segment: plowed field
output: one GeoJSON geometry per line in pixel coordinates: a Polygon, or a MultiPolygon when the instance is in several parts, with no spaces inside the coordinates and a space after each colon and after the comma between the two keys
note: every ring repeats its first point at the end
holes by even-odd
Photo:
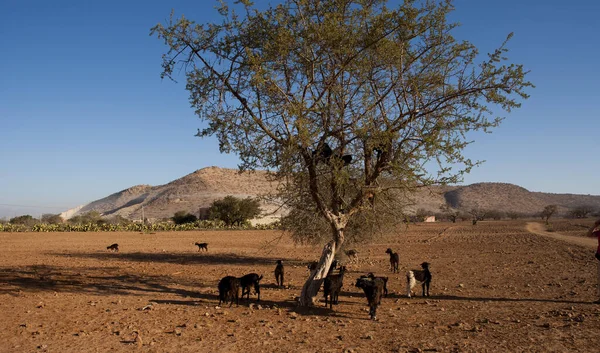
{"type": "Polygon", "coordinates": [[[0,352],[100,352],[117,351],[180,352],[570,352],[597,352],[600,346],[600,305],[592,304],[596,297],[596,261],[591,248],[529,233],[524,222],[510,222],[481,222],[476,226],[466,223],[449,223],[413,225],[370,244],[348,245],[359,251],[359,261],[349,264],[339,304],[329,311],[321,301],[317,308],[297,308],[295,301],[308,274],[306,263],[318,258],[322,247],[296,246],[285,236],[272,243],[282,233],[274,231],[204,231],[148,234],[124,233],[0,233],[0,352]],[[258,304],[255,295],[237,305],[219,307],[216,287],[220,278],[227,275],[241,276],[251,271],[263,274],[261,300],[258,304]],[[389,276],[390,295],[383,299],[378,311],[378,321],[369,321],[366,298],[353,284],[357,277],[368,272],[389,276]],[[424,261],[430,262],[433,278],[430,297],[405,298],[405,273],[424,261]],[[276,259],[282,259],[285,266],[286,288],[276,288],[273,273],[276,259]],[[385,250],[389,247],[400,253],[400,274],[391,274],[385,250]],[[208,252],[198,252],[193,242],[208,242],[208,252]],[[120,253],[108,252],[106,246],[118,242],[120,253]]]}

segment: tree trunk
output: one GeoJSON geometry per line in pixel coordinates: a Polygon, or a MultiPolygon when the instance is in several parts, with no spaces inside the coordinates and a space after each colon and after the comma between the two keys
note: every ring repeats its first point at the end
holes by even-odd
{"type": "Polygon", "coordinates": [[[304,285],[301,293],[299,305],[302,306],[311,306],[315,305],[317,295],[333,261],[336,251],[336,242],[332,240],[324,246],[324,248],[316,270],[312,271],[304,285]]]}

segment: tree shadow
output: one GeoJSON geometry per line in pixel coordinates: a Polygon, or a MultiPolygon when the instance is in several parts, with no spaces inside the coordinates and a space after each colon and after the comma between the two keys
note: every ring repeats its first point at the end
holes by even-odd
{"type": "MultiPolygon", "coordinates": [[[[50,291],[70,293],[87,293],[101,295],[141,295],[147,293],[169,293],[183,296],[203,298],[214,298],[198,292],[180,288],[178,286],[197,288],[208,288],[207,284],[177,279],[167,276],[120,274],[112,273],[119,271],[119,267],[98,267],[76,268],[60,267],[41,265],[34,265],[21,268],[0,268],[0,294],[6,294],[18,296],[20,292],[41,292],[50,291]],[[168,283],[173,286],[165,285],[168,283]]],[[[209,287],[215,287],[212,283],[209,287]]]]}
{"type": "MultiPolygon", "coordinates": [[[[242,255],[231,253],[204,253],[200,252],[188,253],[164,252],[156,253],[134,252],[130,253],[96,252],[87,252],[83,253],[50,253],[47,255],[101,260],[104,261],[113,261],[118,260],[123,261],[144,262],[142,263],[150,262],[154,263],[157,262],[179,264],[229,265],[275,265],[279,257],[263,257],[242,255]]],[[[303,265],[306,261],[298,259],[286,259],[292,265],[303,265]]]]}

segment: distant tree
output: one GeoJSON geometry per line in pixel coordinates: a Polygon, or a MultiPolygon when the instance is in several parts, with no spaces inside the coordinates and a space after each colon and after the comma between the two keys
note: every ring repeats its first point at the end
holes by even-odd
{"type": "Polygon", "coordinates": [[[497,210],[488,210],[486,213],[486,217],[496,220],[500,220],[504,218],[505,217],[505,213],[501,211],[497,210]]]}
{"type": "Polygon", "coordinates": [[[197,217],[194,215],[186,211],[179,211],[174,214],[175,215],[171,218],[175,224],[180,224],[193,223],[197,221],[197,217]]]}
{"type": "Polygon", "coordinates": [[[415,217],[414,221],[419,222],[424,222],[427,217],[432,213],[423,208],[420,208],[416,210],[415,217]]]}
{"type": "Polygon", "coordinates": [[[556,205],[549,205],[545,206],[540,215],[543,220],[544,220],[547,225],[549,222],[550,217],[554,215],[557,211],[558,210],[558,206],[556,205]]]}
{"type": "Polygon", "coordinates": [[[593,211],[594,213],[594,207],[590,205],[580,205],[569,211],[568,213],[571,218],[578,218],[576,219],[587,218],[593,211]]]}
{"type": "Polygon", "coordinates": [[[241,199],[231,196],[227,196],[220,200],[215,200],[208,209],[208,215],[209,219],[215,219],[222,220],[227,226],[236,225],[241,225],[260,214],[259,200],[250,198],[241,199]]]}
{"type": "Polygon", "coordinates": [[[75,224],[100,224],[105,222],[102,218],[101,214],[97,211],[93,210],[73,217],[68,220],[68,223],[75,224]]]}
{"type": "Polygon", "coordinates": [[[113,217],[108,219],[107,222],[111,224],[118,225],[126,225],[132,223],[132,221],[120,215],[117,215],[113,217]]]}
{"type": "Polygon", "coordinates": [[[459,210],[454,208],[448,204],[441,204],[440,209],[445,218],[446,218],[454,224],[459,216],[460,212],[459,210]]]}
{"type": "Polygon", "coordinates": [[[515,211],[508,211],[507,210],[506,215],[509,219],[515,220],[523,217],[524,216],[520,213],[515,211]]]}
{"type": "Polygon", "coordinates": [[[8,223],[15,224],[22,224],[28,226],[32,226],[38,221],[30,215],[22,215],[10,219],[8,223]]]}
{"type": "Polygon", "coordinates": [[[474,225],[476,225],[478,221],[480,221],[484,220],[487,216],[487,211],[483,209],[477,208],[479,207],[474,207],[468,211],[468,214],[471,215],[472,223],[474,225]]]}
{"type": "Polygon", "coordinates": [[[63,218],[59,215],[61,214],[43,214],[41,218],[41,222],[43,223],[52,224],[60,224],[64,222],[63,218]]]}

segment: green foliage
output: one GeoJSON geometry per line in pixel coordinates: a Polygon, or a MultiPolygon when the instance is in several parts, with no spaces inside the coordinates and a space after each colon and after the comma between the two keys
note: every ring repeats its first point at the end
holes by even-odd
{"type": "Polygon", "coordinates": [[[136,232],[180,231],[188,231],[201,229],[214,230],[244,230],[248,229],[263,230],[269,230],[280,229],[280,225],[278,222],[254,226],[247,223],[240,226],[228,226],[223,221],[217,220],[204,220],[191,223],[175,224],[171,222],[145,223],[112,224],[108,222],[103,223],[73,224],[68,223],[54,224],[40,223],[29,227],[22,224],[0,223],[0,232],[25,232],[29,231],[38,232],[123,232],[127,231],[136,232]]]}
{"type": "Polygon", "coordinates": [[[79,225],[88,224],[92,223],[90,224],[104,223],[104,219],[103,221],[101,215],[98,211],[90,211],[83,214],[75,216],[69,219],[67,222],[71,224],[81,224],[79,225]]]}
{"type": "MultiPolygon", "coordinates": [[[[453,7],[451,1],[404,1],[398,6],[388,6],[386,1],[361,1],[284,0],[276,6],[253,5],[250,1],[240,2],[241,14],[233,13],[224,0],[219,10],[220,18],[211,23],[198,24],[184,17],[170,19],[166,25],[158,24],[150,32],[164,41],[168,49],[163,58],[163,77],[171,77],[184,72],[191,103],[204,123],[197,136],[217,136],[221,152],[236,152],[241,160],[241,169],[266,168],[277,172],[273,177],[282,182],[277,196],[301,219],[312,219],[304,210],[309,210],[329,225],[329,232],[340,246],[354,218],[378,216],[373,210],[373,201],[399,190],[395,197],[409,197],[409,193],[422,186],[455,183],[480,162],[471,160],[462,153],[469,144],[472,131],[488,131],[498,126],[503,118],[497,111],[509,112],[520,105],[532,84],[526,80],[524,66],[507,62],[507,45],[512,34],[483,60],[479,61],[477,48],[469,42],[455,39],[452,34],[457,25],[447,20],[453,7]]],[[[313,225],[292,228],[299,231],[313,225]]]]}
{"type": "Polygon", "coordinates": [[[8,223],[15,224],[29,226],[33,225],[38,221],[35,219],[30,215],[21,215],[23,216],[18,216],[10,219],[8,223]]]}
{"type": "Polygon", "coordinates": [[[60,224],[64,222],[64,221],[60,215],[61,214],[43,214],[41,218],[41,222],[43,223],[54,224],[60,224]]]}
{"type": "Polygon", "coordinates": [[[173,222],[177,225],[180,225],[193,223],[197,221],[197,217],[194,215],[186,211],[177,211],[172,218],[173,222]]]}
{"type": "Polygon", "coordinates": [[[250,219],[254,218],[261,213],[259,200],[250,198],[241,199],[231,196],[227,196],[220,200],[215,200],[208,209],[208,218],[211,219],[222,220],[227,226],[236,225],[241,226],[250,219]]]}

